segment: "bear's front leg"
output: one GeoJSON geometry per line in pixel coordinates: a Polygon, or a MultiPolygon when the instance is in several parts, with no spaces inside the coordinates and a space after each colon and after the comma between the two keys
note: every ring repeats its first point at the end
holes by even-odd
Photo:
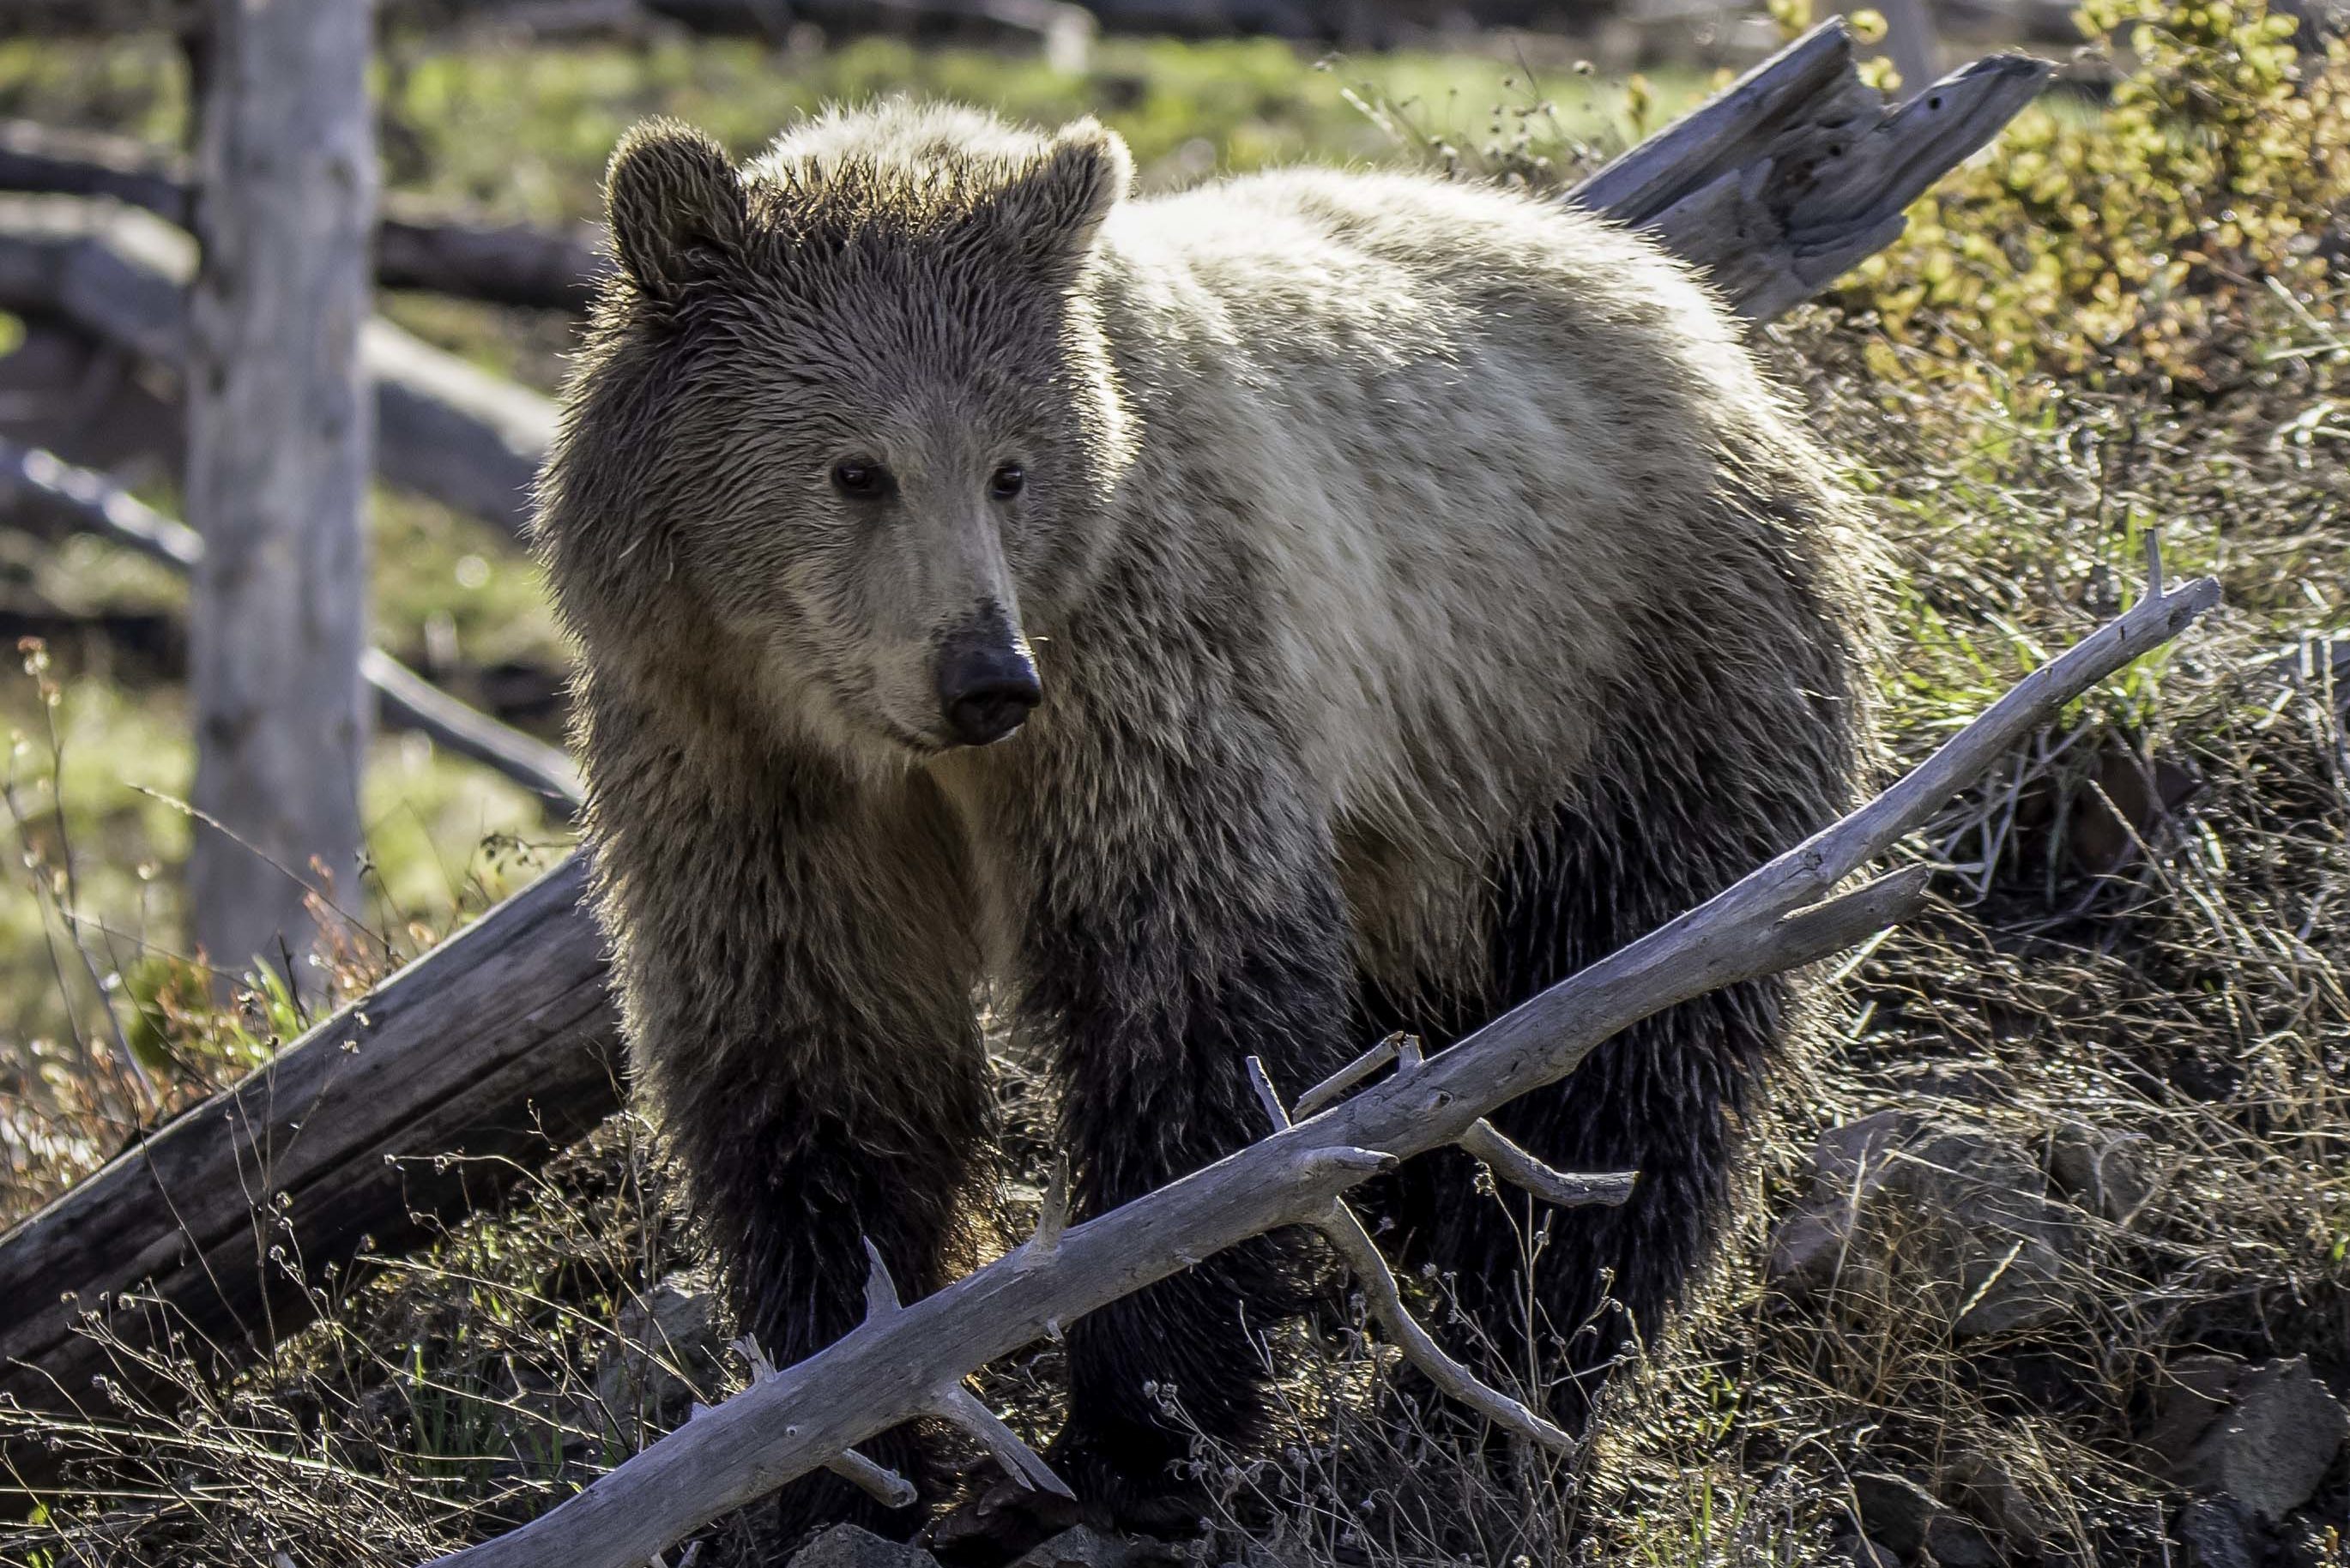
{"type": "MultiPolygon", "coordinates": [[[[993,1097],[971,992],[977,964],[964,871],[932,792],[854,790],[816,768],[777,775],[735,796],[669,799],[598,815],[606,908],[618,932],[635,1075],[689,1176],[694,1207],[724,1264],[741,1328],[778,1367],[821,1350],[862,1321],[870,1241],[909,1301],[937,1289],[962,1262],[955,1245],[968,1189],[993,1137],[993,1097]]],[[[785,1488],[779,1508],[787,1532],[846,1519],[902,1535],[921,1521],[912,1509],[894,1513],[827,1474],[785,1488]]],[[[925,1457],[913,1428],[899,1428],[862,1447],[865,1455],[922,1483],[925,1457]]]]}
{"type": "MultiPolygon", "coordinates": [[[[1062,1132],[1079,1218],[1100,1214],[1206,1165],[1272,1131],[1244,1070],[1253,1054],[1286,1092],[1302,1090],[1344,1060],[1352,985],[1349,947],[1329,834],[1267,728],[1243,715],[1200,722],[1162,751],[1122,729],[1117,751],[1091,751],[1083,735],[1037,736],[1040,754],[1076,774],[1025,794],[1018,842],[1034,875],[1022,1001],[1025,1024],[1054,1044],[1062,1092],[1062,1132]]],[[[1244,1447],[1263,1428],[1267,1366],[1261,1334],[1306,1304],[1310,1272],[1301,1237],[1259,1238],[1083,1318],[1067,1330],[1071,1410],[1051,1457],[1087,1503],[1135,1525],[1187,1525],[1199,1511],[1174,1466],[1188,1454],[1188,1427],[1244,1447]]]]}

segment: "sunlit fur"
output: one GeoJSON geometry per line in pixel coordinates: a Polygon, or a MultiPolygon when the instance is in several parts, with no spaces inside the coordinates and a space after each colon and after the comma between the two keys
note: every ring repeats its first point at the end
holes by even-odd
{"type": "MultiPolygon", "coordinates": [[[[1058,1064],[1081,1209],[1109,1208],[1264,1132],[1241,1066],[1252,1052],[1292,1091],[1395,1026],[1443,1041],[1700,898],[1838,810],[1865,756],[1863,561],[1845,503],[1709,295],[1646,241],[1548,201],[1407,175],[1290,171],[1135,201],[1124,147],[1090,121],[1042,136],[964,111],[889,107],[810,120],[741,171],[682,126],[640,127],[615,155],[608,196],[623,269],[598,309],[543,492],[539,538],[563,616],[584,652],[579,724],[601,910],[614,939],[636,1075],[686,1158],[752,1329],[779,1363],[814,1350],[857,1321],[868,1235],[910,1293],[940,1284],[987,1140],[989,1092],[972,996],[990,985],[1058,1064]],[[1035,651],[1045,702],[1008,741],[949,748],[931,680],[939,639],[993,603],[1035,651]],[[899,481],[887,505],[843,498],[827,477],[849,455],[883,462],[899,481]],[[1017,498],[991,499],[987,475],[1008,459],[1029,475],[1017,498]]],[[[1610,1044],[1565,1085],[1513,1108],[1512,1130],[1570,1168],[1644,1169],[1630,1206],[1559,1217],[1537,1291],[1564,1334],[1601,1305],[1601,1280],[1651,1329],[1701,1253],[1733,1154],[1736,1116],[1788,1028],[1788,992],[1774,982],[1688,1005],[1610,1044]]],[[[1238,1251],[1072,1327],[1073,1413],[1055,1456],[1095,1498],[1145,1517],[1176,1454],[1144,1383],[1229,1438],[1252,1429],[1263,1373],[1243,1327],[1297,1307],[1295,1257],[1269,1242],[1238,1251]]],[[[1406,1259],[1457,1270],[1508,1348],[1515,1246],[1503,1209],[1440,1159],[1389,1195],[1406,1259]]],[[[1578,1340],[1577,1365],[1604,1362],[1622,1327],[1578,1340]]]]}

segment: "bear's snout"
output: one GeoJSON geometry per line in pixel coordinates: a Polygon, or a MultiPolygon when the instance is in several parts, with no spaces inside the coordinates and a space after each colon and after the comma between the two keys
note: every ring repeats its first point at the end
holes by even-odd
{"type": "Polygon", "coordinates": [[[936,680],[942,714],[951,735],[961,744],[981,746],[998,741],[1014,732],[1043,699],[1041,686],[1034,662],[999,610],[950,639],[940,652],[936,680]]]}

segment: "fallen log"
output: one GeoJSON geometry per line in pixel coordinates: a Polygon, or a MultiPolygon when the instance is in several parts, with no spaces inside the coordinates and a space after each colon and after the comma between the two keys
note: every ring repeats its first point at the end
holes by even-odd
{"type": "MultiPolygon", "coordinates": [[[[204,544],[193,530],[139,501],[103,475],[60,462],[48,453],[0,441],[0,519],[43,528],[93,533],[113,539],[188,576],[201,563],[204,544]]],[[[435,687],[380,648],[369,648],[360,658],[361,677],[376,694],[380,722],[388,727],[415,731],[533,791],[567,815],[577,807],[582,793],[577,771],[563,751],[504,724],[435,687]]]]}
{"type": "MultiPolygon", "coordinates": [[[[378,471],[387,481],[520,534],[529,517],[528,490],[555,428],[553,401],[436,348],[379,317],[366,325],[361,351],[375,390],[378,471]]],[[[85,197],[0,195],[0,307],[60,317],[99,341],[176,373],[186,363],[186,283],[193,272],[194,250],[189,235],[143,210],[85,197]]]]}
{"type": "MultiPolygon", "coordinates": [[[[1343,1201],[1346,1189],[1402,1159],[1451,1145],[1480,1150],[1497,1178],[1548,1189],[1574,1181],[1516,1148],[1497,1161],[1489,1115],[1524,1094],[1568,1075],[1596,1046],[1644,1017],[1725,985],[1820,960],[1913,915],[1923,903],[1927,871],[1914,867],[1840,894],[1838,888],[2098,681],[2177,635],[2219,599],[2218,583],[2204,577],[2168,593],[2150,539],[2148,588],[2130,611],[2026,678],[1887,792],[1702,905],[1534,998],[1432,1058],[1388,1046],[1393,1075],[1294,1126],[1257,1071],[1273,1135],[1200,1171],[1074,1229],[1051,1207],[1035,1237],[1000,1260],[910,1306],[899,1305],[877,1262],[865,1323],[832,1345],[692,1418],[541,1517],[504,1536],[437,1560],[436,1568],[637,1568],[694,1531],[910,1418],[942,1415],[971,1373],[1107,1304],[1253,1237],[1292,1224],[1323,1231],[1365,1288],[1391,1340],[1446,1393],[1469,1401],[1502,1429],[1555,1447],[1565,1435],[1452,1366],[1406,1314],[1388,1267],[1343,1201]]],[[[1006,1469],[1033,1486],[1044,1463],[1030,1454],[1006,1469]]]]}
{"type": "MultiPolygon", "coordinates": [[[[78,1325],[93,1312],[145,1345],[157,1324],[187,1336],[183,1350],[224,1369],[248,1364],[316,1314],[315,1285],[368,1247],[394,1255],[432,1237],[440,1224],[491,1204],[527,1170],[603,1120],[619,1102],[618,1025],[606,991],[604,942],[579,909],[588,864],[575,857],[320,1025],[250,1078],[149,1134],[108,1167],[0,1238],[0,1397],[34,1410],[109,1412],[101,1378],[140,1392],[147,1379],[78,1325]]],[[[5,1458],[28,1481],[41,1475],[46,1456],[30,1445],[12,1445],[5,1458]]]]}
{"type": "MultiPolygon", "coordinates": [[[[432,214],[418,203],[388,196],[375,239],[375,277],[381,287],[425,290],[504,306],[585,312],[608,264],[592,227],[569,234],[523,223],[461,220],[432,214]]],[[[107,198],[145,210],[181,228],[192,228],[194,189],[183,158],[130,138],[11,120],[0,122],[0,191],[107,198]]]]}
{"type": "MultiPolygon", "coordinates": [[[[1735,204],[1716,194],[1713,208],[1802,247],[1813,234],[1892,235],[1909,192],[1966,156],[2037,88],[2045,69],[2031,63],[1977,66],[1929,91],[1948,93],[1944,106],[1919,116],[1876,110],[1869,134],[1884,139],[1881,151],[1856,161],[1819,139],[1875,97],[1860,98],[1851,41],[1840,22],[1830,22],[1758,68],[1665,137],[1670,154],[1627,153],[1574,198],[1637,225],[1652,222],[1729,180],[1735,204]]],[[[258,1276],[284,1266],[267,1260],[265,1245],[184,1252],[167,1196],[145,1168],[151,1138],[0,1241],[0,1299],[45,1300],[70,1289],[84,1304],[140,1290],[172,1311],[218,1313],[211,1299],[255,1300],[258,1276]],[[59,1254],[39,1272],[21,1261],[33,1230],[62,1204],[116,1216],[116,1247],[59,1254]],[[12,1299],[10,1286],[41,1288],[12,1299]]],[[[343,1051],[347,1023],[338,1019],[289,1045],[268,1072],[276,1082],[297,1081],[310,1092],[234,1103],[275,1107],[269,1116],[200,1116],[177,1122],[185,1167],[233,1173],[254,1162],[251,1151],[282,1146],[337,1082],[317,1064],[343,1051]]],[[[473,992],[436,1011],[452,1029],[497,1032],[500,1048],[528,1055],[550,1081],[576,1077],[583,1043],[608,1049],[610,1034],[532,1023],[533,992],[507,999],[473,992]]],[[[1817,256],[1756,267],[1736,249],[1751,242],[1735,223],[1713,222],[1674,230],[1681,243],[1731,245],[1732,250],[1682,251],[1695,264],[1720,269],[1726,297],[1759,323],[1792,306],[1789,290],[1817,272],[1817,256]]],[[[37,1339],[0,1339],[0,1393],[44,1408],[72,1408],[99,1353],[56,1327],[37,1339]]],[[[480,947],[516,944],[510,961],[528,969],[531,944],[556,943],[567,951],[601,950],[589,916],[568,901],[552,911],[531,891],[532,918],[509,921],[497,910],[461,939],[480,947]]],[[[471,1108],[482,1123],[505,1126],[522,1117],[532,1075],[519,1071],[484,1080],[471,1108]]],[[[299,1259],[312,1277],[350,1255],[306,1231],[299,1259]]],[[[312,1167],[303,1199],[312,1211],[331,1210],[332,1172],[312,1167]]],[[[370,1084],[389,1102],[369,1110],[397,1127],[401,1077],[394,1071],[370,1084]]],[[[413,1046],[421,1050],[432,1003],[419,999],[413,1046]]],[[[265,1352],[266,1341],[233,1338],[231,1355],[265,1352]]],[[[575,896],[583,874],[576,858],[561,875],[575,896]]],[[[10,1456],[30,1473],[39,1455],[10,1456]]],[[[374,997],[353,1011],[373,1016],[374,997]]]]}

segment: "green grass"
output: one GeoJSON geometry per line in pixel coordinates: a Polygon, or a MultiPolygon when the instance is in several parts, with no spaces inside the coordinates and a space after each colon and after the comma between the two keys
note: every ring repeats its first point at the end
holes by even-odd
{"type": "MultiPolygon", "coordinates": [[[[1128,140],[1146,190],[1285,161],[1391,159],[1405,150],[1348,100],[1349,92],[1397,105],[1419,130],[1474,147],[1495,134],[1493,109],[1554,100],[1561,138],[1614,147],[1629,130],[1624,84],[1576,75],[1569,65],[1537,72],[1482,55],[1414,54],[1318,57],[1274,40],[1198,43],[1105,39],[1083,72],[1057,70],[1040,57],[970,49],[927,50],[877,37],[815,54],[780,56],[750,44],[664,42],[641,50],[611,47],[492,52],[424,51],[389,68],[387,99],[402,164],[423,192],[543,221],[595,216],[597,182],[617,136],[646,114],[670,114],[704,127],[741,156],[755,151],[793,118],[825,104],[899,94],[963,100],[1039,124],[1096,114],[1128,140]]],[[[1659,84],[1660,108],[1690,100],[1700,88],[1695,73],[1677,73],[1659,84]]]]}

